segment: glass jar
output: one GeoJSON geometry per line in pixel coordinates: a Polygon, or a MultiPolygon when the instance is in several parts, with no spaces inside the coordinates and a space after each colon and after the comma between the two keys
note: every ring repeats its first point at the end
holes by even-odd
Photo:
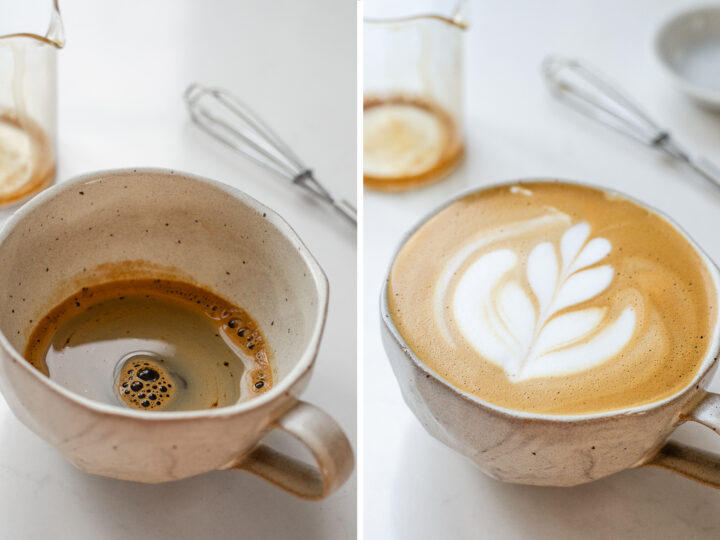
{"type": "Polygon", "coordinates": [[[25,0],[21,2],[10,0],[0,0],[0,206],[6,206],[20,201],[52,184],[56,173],[57,75],[57,51],[64,46],[64,32],[57,0],[25,0]]]}
{"type": "Polygon", "coordinates": [[[464,20],[464,1],[456,3],[453,12],[447,15],[436,9],[438,2],[415,2],[411,4],[418,14],[403,14],[367,11],[364,21],[364,57],[363,158],[364,185],[371,189],[399,191],[426,185],[446,177],[462,160],[464,149],[462,122],[462,65],[463,33],[467,26],[464,20]]]}

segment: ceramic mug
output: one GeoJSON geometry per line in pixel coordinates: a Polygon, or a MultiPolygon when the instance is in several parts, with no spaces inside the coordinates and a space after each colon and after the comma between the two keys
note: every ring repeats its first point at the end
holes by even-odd
{"type": "MultiPolygon", "coordinates": [[[[720,395],[705,391],[705,387],[717,368],[720,345],[720,318],[716,322],[712,343],[698,373],[691,383],[675,395],[648,405],[604,413],[577,415],[552,415],[521,412],[497,406],[454,387],[423,364],[404,341],[390,315],[387,300],[388,270],[380,301],[382,341],[405,401],[429,433],[448,446],[466,456],[488,475],[502,481],[534,485],[569,486],[589,482],[626,469],[643,466],[663,467],[720,489],[720,456],[674,442],[667,442],[667,438],[678,425],[688,420],[700,423],[720,434],[720,395]]],[[[720,275],[717,268],[694,242],[671,220],[660,212],[625,195],[613,193],[632,201],[665,218],[695,247],[714,279],[720,306],[720,275]]],[[[421,226],[450,204],[484,188],[480,188],[451,200],[427,216],[404,237],[396,253],[421,226]]]]}
{"type": "Polygon", "coordinates": [[[60,451],[72,463],[85,472],[120,479],[152,483],[175,480],[218,469],[248,470],[299,496],[315,499],[325,497],[344,483],[355,465],[352,449],[340,427],[325,412],[297,398],[309,382],[326,318],[328,286],[324,273],[293,230],[279,215],[240,191],[220,183],[172,171],[149,169],[136,169],[92,173],[50,188],[19,209],[0,232],[0,296],[4,303],[0,315],[0,388],[11,409],[24,424],[60,451]],[[260,326],[273,352],[275,386],[251,400],[218,409],[153,413],[100,403],[65,389],[24,361],[21,353],[35,322],[66,297],[83,287],[133,276],[189,280],[247,309],[260,326]],[[313,455],[317,466],[310,466],[258,443],[272,429],[285,431],[300,441],[313,455]]]}

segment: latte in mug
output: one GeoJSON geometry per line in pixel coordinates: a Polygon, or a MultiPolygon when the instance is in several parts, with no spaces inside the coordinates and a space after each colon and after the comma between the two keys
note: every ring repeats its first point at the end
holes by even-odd
{"type": "Polygon", "coordinates": [[[398,331],[419,360],[456,387],[493,404],[513,410],[560,415],[586,414],[625,409],[659,401],[679,392],[693,380],[705,358],[711,332],[717,317],[717,291],[701,256],[684,235],[662,217],[621,196],[590,187],[558,182],[532,182],[490,188],[453,202],[420,227],[403,246],[392,265],[388,286],[388,307],[398,331]]]}

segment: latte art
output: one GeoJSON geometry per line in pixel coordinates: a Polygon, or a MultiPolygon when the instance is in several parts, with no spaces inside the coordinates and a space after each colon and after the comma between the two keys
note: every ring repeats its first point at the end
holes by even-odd
{"type": "Polygon", "coordinates": [[[388,303],[396,328],[419,359],[452,384],[483,399],[508,408],[540,413],[577,414],[627,408],[663,399],[679,391],[693,379],[717,330],[717,285],[707,263],[687,239],[665,219],[624,198],[587,187],[556,182],[540,182],[486,189],[453,203],[425,223],[404,245],[392,266],[388,288],[388,303]]]}
{"type": "Polygon", "coordinates": [[[618,354],[628,342],[634,331],[636,319],[633,306],[625,307],[616,319],[608,320],[608,308],[592,307],[559,313],[567,308],[580,304],[606,290],[612,281],[613,269],[608,265],[590,267],[610,253],[611,245],[604,237],[587,241],[590,230],[588,223],[581,223],[570,228],[564,233],[560,246],[561,262],[552,243],[543,241],[531,251],[526,262],[526,285],[504,277],[519,264],[519,254],[507,249],[499,249],[483,255],[469,267],[459,280],[453,299],[453,312],[460,331],[479,353],[491,362],[503,368],[511,380],[519,381],[531,378],[566,374],[594,367],[618,354]]]}

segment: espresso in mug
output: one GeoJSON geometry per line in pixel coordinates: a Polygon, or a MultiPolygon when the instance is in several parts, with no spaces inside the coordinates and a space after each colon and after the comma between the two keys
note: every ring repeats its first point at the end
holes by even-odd
{"type": "Polygon", "coordinates": [[[398,331],[420,361],[456,387],[493,404],[518,411],[568,415],[619,410],[656,402],[676,394],[693,380],[706,357],[717,314],[717,293],[707,265],[688,239],[664,218],[620,196],[585,186],[555,182],[534,182],[490,188],[470,195],[450,204],[419,228],[402,247],[392,267],[388,287],[388,307],[398,331]]]}
{"type": "Polygon", "coordinates": [[[273,378],[268,346],[258,326],[244,310],[208,291],[187,283],[156,279],[138,279],[112,282],[86,288],[69,297],[45,316],[34,330],[26,347],[25,358],[36,368],[66,388],[91,399],[135,409],[161,411],[207,409],[228,406],[261,394],[272,386],[273,378]]]}

